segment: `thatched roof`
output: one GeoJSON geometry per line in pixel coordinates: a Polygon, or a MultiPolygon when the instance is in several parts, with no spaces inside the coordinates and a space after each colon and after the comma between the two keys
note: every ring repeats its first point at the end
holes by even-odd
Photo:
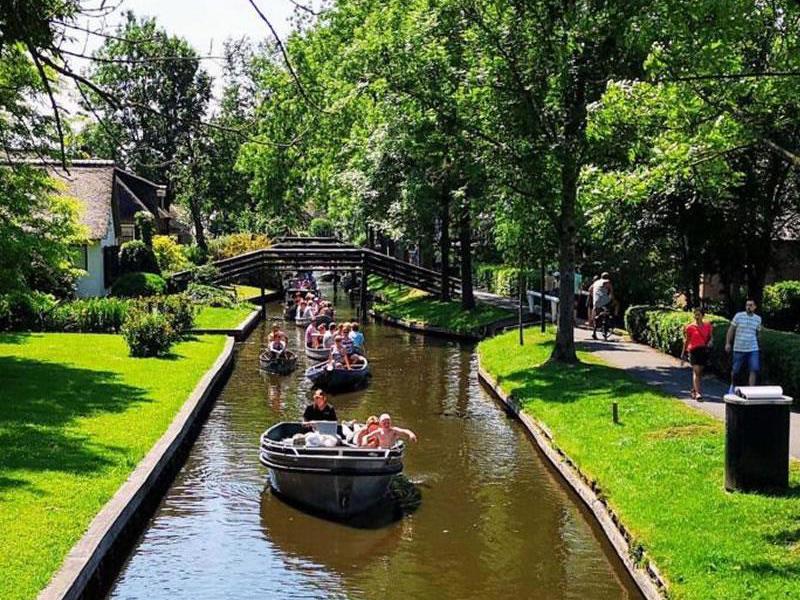
{"type": "Polygon", "coordinates": [[[81,221],[89,230],[89,238],[95,241],[106,236],[112,212],[112,205],[115,162],[103,160],[85,160],[75,161],[69,166],[69,173],[65,172],[60,164],[48,164],[46,168],[48,172],[55,181],[59,183],[60,192],[67,196],[77,199],[82,204],[81,221]]]}

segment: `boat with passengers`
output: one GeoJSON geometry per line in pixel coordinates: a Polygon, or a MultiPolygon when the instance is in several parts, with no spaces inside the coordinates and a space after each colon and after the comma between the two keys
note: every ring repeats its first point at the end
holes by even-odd
{"type": "Polygon", "coordinates": [[[360,447],[348,441],[347,431],[336,421],[313,421],[309,423],[293,422],[279,422],[262,433],[260,444],[260,462],[269,469],[269,482],[273,490],[287,499],[319,512],[339,518],[347,518],[371,508],[386,497],[391,478],[403,471],[404,442],[400,440],[388,449],[360,447]],[[311,427],[314,435],[308,435],[311,427]]]}
{"type": "Polygon", "coordinates": [[[371,375],[368,360],[362,356],[358,363],[351,365],[350,369],[340,364],[332,364],[328,361],[323,362],[313,365],[306,370],[305,377],[312,381],[315,386],[327,391],[339,392],[357,389],[366,385],[371,375]]]}

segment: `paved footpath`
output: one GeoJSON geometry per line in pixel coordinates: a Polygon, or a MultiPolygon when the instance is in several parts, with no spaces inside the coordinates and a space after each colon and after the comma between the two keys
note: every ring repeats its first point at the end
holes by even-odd
{"type": "MultiPolygon", "coordinates": [[[[703,380],[704,402],[698,402],[691,399],[691,372],[687,363],[681,364],[680,360],[643,344],[636,343],[614,335],[607,341],[595,341],[591,339],[591,331],[583,328],[575,328],[575,338],[583,348],[592,352],[608,364],[625,370],[650,385],[677,398],[689,406],[706,412],[721,420],[725,418],[725,405],[721,397],[727,392],[727,384],[711,375],[707,375],[703,380]]],[[[792,411],[790,431],[790,455],[800,459],[800,414],[792,411]]]]}

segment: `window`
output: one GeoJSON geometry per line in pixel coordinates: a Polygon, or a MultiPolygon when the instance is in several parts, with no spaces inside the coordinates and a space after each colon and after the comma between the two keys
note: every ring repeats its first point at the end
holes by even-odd
{"type": "Polygon", "coordinates": [[[73,249],[73,253],[72,260],[74,266],[85,271],[88,271],[88,249],[87,245],[82,245],[73,249]]]}
{"type": "Polygon", "coordinates": [[[120,225],[121,241],[122,243],[130,241],[135,239],[135,225],[132,223],[123,223],[120,225]]]}

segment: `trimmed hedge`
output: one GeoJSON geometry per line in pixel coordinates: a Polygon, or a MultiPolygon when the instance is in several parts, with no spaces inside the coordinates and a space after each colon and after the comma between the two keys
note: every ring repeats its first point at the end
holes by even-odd
{"type": "MultiPolygon", "coordinates": [[[[632,306],[625,312],[625,325],[632,338],[674,356],[680,356],[683,345],[683,329],[692,319],[691,313],[664,307],[646,306],[632,306]]],[[[786,393],[796,398],[800,398],[800,335],[766,328],[761,333],[761,356],[762,368],[761,379],[765,382],[781,385],[786,393]]],[[[714,325],[713,344],[710,354],[709,369],[727,379],[731,368],[731,356],[724,351],[725,337],[730,323],[727,319],[714,315],[707,315],[707,320],[714,325]]]]}
{"type": "Polygon", "coordinates": [[[788,280],[766,286],[764,290],[762,311],[764,323],[770,327],[784,331],[800,331],[800,281],[788,280]]]}
{"type": "Polygon", "coordinates": [[[159,275],[153,273],[143,272],[129,273],[118,278],[111,287],[111,295],[117,297],[129,298],[158,295],[164,294],[167,287],[166,281],[159,275]]]}

